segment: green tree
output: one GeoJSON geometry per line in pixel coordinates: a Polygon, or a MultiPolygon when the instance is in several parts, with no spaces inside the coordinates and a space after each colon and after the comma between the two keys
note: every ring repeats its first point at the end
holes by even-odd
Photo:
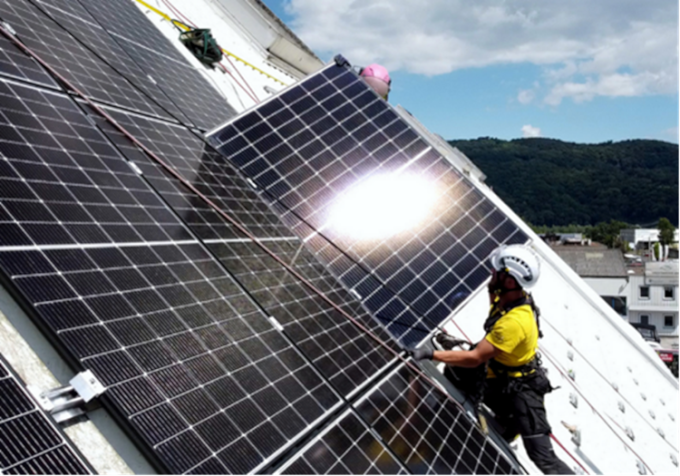
{"type": "Polygon", "coordinates": [[[586,236],[594,241],[604,244],[609,248],[614,248],[621,247],[623,243],[620,237],[620,233],[622,229],[631,227],[627,223],[611,219],[609,222],[601,222],[590,228],[585,232],[586,236]]]}
{"type": "Polygon", "coordinates": [[[660,218],[658,225],[659,233],[659,242],[663,245],[671,245],[674,241],[675,228],[672,224],[669,219],[665,218],[660,218]]]}

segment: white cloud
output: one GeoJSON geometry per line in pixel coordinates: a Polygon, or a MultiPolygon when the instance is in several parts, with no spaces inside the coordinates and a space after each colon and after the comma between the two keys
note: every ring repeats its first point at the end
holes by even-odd
{"type": "Polygon", "coordinates": [[[541,136],[541,132],[540,128],[529,125],[524,125],[521,129],[524,138],[528,138],[539,137],[541,136]]]}
{"type": "Polygon", "coordinates": [[[528,90],[521,90],[518,94],[517,99],[520,104],[524,104],[525,105],[531,103],[535,97],[535,91],[534,91],[530,89],[528,90]]]}
{"type": "MultiPolygon", "coordinates": [[[[500,64],[532,63],[545,67],[542,90],[547,91],[544,101],[555,106],[568,97],[584,102],[598,96],[632,96],[673,93],[678,91],[678,3],[674,0],[658,0],[652,3],[635,0],[572,0],[565,2],[538,0],[478,0],[471,2],[459,0],[288,0],[287,11],[295,18],[291,25],[296,33],[317,52],[327,58],[340,52],[354,64],[381,63],[392,70],[402,70],[430,76],[444,74],[459,69],[500,64]]],[[[529,101],[530,94],[525,90],[518,93],[518,102],[529,101]]]]}

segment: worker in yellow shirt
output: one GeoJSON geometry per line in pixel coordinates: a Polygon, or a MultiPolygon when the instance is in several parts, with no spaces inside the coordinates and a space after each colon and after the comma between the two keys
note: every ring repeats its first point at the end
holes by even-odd
{"type": "Polygon", "coordinates": [[[498,248],[491,256],[492,275],[488,286],[491,308],[484,326],[486,336],[471,350],[433,350],[426,348],[412,349],[411,354],[415,360],[431,359],[452,366],[472,368],[487,364],[487,375],[484,402],[494,413],[497,421],[503,428],[502,436],[509,442],[521,435],[528,455],[544,474],[574,474],[572,470],[555,455],[550,439],[551,428],[548,422],[544,402],[544,395],[553,389],[537,354],[539,331],[537,310],[530,295],[524,290],[531,288],[537,281],[540,274],[540,263],[536,254],[524,245],[511,245],[498,248]]]}

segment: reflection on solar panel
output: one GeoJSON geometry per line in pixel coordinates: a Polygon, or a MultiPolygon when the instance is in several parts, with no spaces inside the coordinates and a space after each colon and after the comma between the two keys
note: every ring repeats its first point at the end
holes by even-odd
{"type": "Polygon", "coordinates": [[[247,472],[264,463],[338,403],[338,397],[291,344],[275,329],[258,307],[153,192],[67,97],[5,82],[0,84],[3,135],[0,141],[0,267],[34,310],[39,323],[57,338],[71,360],[93,371],[106,387],[113,404],[170,472],[247,472]]]}
{"type": "Polygon", "coordinates": [[[11,371],[9,365],[0,354],[0,471],[4,474],[91,474],[90,469],[62,432],[57,429],[46,414],[41,411],[26,391],[22,382],[11,371]]]}
{"type": "Polygon", "coordinates": [[[302,449],[299,454],[290,459],[276,474],[408,474],[406,470],[385,447],[353,411],[349,410],[332,425],[327,428],[316,438],[302,449]]]}
{"type": "Polygon", "coordinates": [[[498,244],[524,242],[528,239],[517,227],[414,131],[353,72],[332,64],[298,85],[211,133],[210,141],[262,189],[289,211],[286,221],[345,284],[359,294],[372,313],[392,322],[387,328],[407,345],[419,342],[437,324],[443,321],[464,298],[481,285],[488,275],[487,256],[498,244]]]}
{"type": "Polygon", "coordinates": [[[410,369],[402,365],[356,405],[357,412],[369,423],[386,444],[414,474],[517,474],[514,466],[492,441],[484,436],[476,425],[455,405],[440,392],[410,369]]]}
{"type": "MultiPolygon", "coordinates": [[[[204,202],[197,199],[175,179],[170,177],[145,156],[140,155],[128,140],[115,132],[109,125],[102,123],[102,127],[128,158],[138,164],[147,179],[179,213],[181,217],[262,307],[282,325],[290,337],[340,393],[347,395],[366,382],[389,362],[391,355],[288,273],[284,268],[250,240],[246,239],[204,202]]],[[[112,112],[117,121],[152,150],[167,160],[214,202],[232,215],[287,263],[291,264],[327,296],[387,341],[389,337],[327,271],[305,250],[297,237],[292,235],[274,214],[227,162],[186,129],[126,114],[112,112]]]]}
{"type": "MultiPolygon", "coordinates": [[[[88,106],[56,90],[56,83],[12,47],[0,61],[0,74],[14,78],[0,81],[0,267],[15,296],[76,369],[90,368],[107,388],[102,400],[162,471],[177,473],[244,473],[277,469],[288,472],[398,473],[444,469],[514,471],[437,388],[394,362],[398,346],[355,297],[361,293],[369,309],[393,310],[398,302],[402,328],[412,305],[423,311],[422,299],[402,275],[394,291],[384,276],[410,269],[417,248],[403,242],[379,240],[367,256],[368,269],[358,268],[354,239],[337,234],[312,238],[312,248],[344,281],[344,285],[325,268],[224,157],[205,144],[197,133],[176,122],[166,112],[178,116],[176,106],[200,129],[233,113],[129,1],[45,0],[3,2],[0,11],[31,49],[106,109],[124,127],[278,256],[277,260],[146,155],[101,117],[87,114],[88,106]],[[332,302],[337,308],[290,274],[282,263],[287,263],[332,302]],[[350,322],[338,308],[370,330],[372,337],[350,322]],[[389,265],[377,272],[370,267],[382,256],[389,265]],[[384,420],[395,407],[403,420],[384,420]],[[126,24],[132,27],[113,32],[113,24],[126,24]],[[447,438],[440,448],[435,446],[436,437],[447,438]],[[144,78],[150,72],[160,89],[144,78]]],[[[441,173],[461,216],[464,198],[476,193],[462,177],[450,175],[422,142],[386,115],[351,74],[331,68],[311,79],[322,83],[293,88],[267,105],[264,123],[250,113],[236,121],[240,138],[256,145],[243,151],[241,163],[260,184],[266,175],[268,191],[286,197],[276,208],[301,237],[324,230],[314,208],[325,214],[329,204],[320,200],[334,173],[313,174],[315,155],[331,145],[336,153],[354,148],[353,161],[335,163],[351,185],[355,173],[371,170],[389,145],[407,167],[432,162],[420,175],[441,173]],[[294,149],[308,162],[294,180],[274,178],[266,163],[256,161],[253,154],[292,159],[294,149]],[[343,91],[331,97],[352,99],[333,107],[335,116],[313,119],[320,109],[308,101],[322,93],[316,88],[337,87],[343,91]],[[351,117],[361,122],[360,130],[345,131],[351,117]],[[384,134],[389,143],[380,147],[371,135],[384,134]]],[[[466,244],[477,256],[467,272],[455,271],[470,291],[483,253],[466,244]]],[[[486,215],[474,215],[477,228],[487,224],[486,215]]],[[[418,238],[428,248],[433,229],[418,238]]],[[[493,214],[478,196],[475,208],[493,214]]],[[[504,217],[487,230],[498,234],[504,217]]],[[[406,342],[416,339],[390,328],[406,342]]],[[[293,160],[290,173],[301,166],[293,160]]]]}

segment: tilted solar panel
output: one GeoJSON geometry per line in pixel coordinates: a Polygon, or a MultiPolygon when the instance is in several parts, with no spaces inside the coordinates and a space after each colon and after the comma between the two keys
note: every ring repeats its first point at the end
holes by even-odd
{"type": "MultiPolygon", "coordinates": [[[[154,186],[190,227],[269,315],[273,316],[300,349],[342,395],[349,394],[367,382],[391,361],[393,356],[336,311],[326,302],[295,279],[278,263],[184,187],[133,147],[130,141],[117,133],[108,125],[102,122],[102,127],[118,147],[139,166],[147,180],[154,186]]],[[[228,163],[195,135],[183,128],[119,112],[112,112],[113,117],[127,130],[167,161],[211,200],[234,217],[278,256],[291,265],[335,302],[386,341],[390,341],[388,336],[328,272],[315,259],[228,163]]]]}
{"type": "Polygon", "coordinates": [[[382,440],[406,466],[413,474],[518,474],[516,466],[469,418],[467,414],[440,391],[408,367],[401,365],[373,390],[354,405],[358,414],[372,427],[382,440]]]}
{"type": "Polygon", "coordinates": [[[263,465],[336,406],[340,399],[293,345],[270,322],[258,306],[193,235],[67,96],[0,81],[0,230],[0,269],[13,290],[76,368],[90,368],[107,388],[104,398],[162,466],[169,472],[247,472],[263,465]]]}
{"type": "Polygon", "coordinates": [[[92,470],[67,437],[61,432],[28,394],[23,383],[14,373],[4,358],[0,354],[0,473],[5,474],[92,474],[92,470]]]}
{"type": "Polygon", "coordinates": [[[402,465],[352,410],[348,410],[331,425],[330,425],[302,449],[299,453],[288,460],[276,474],[409,474],[402,465]]]}
{"type": "Polygon", "coordinates": [[[387,328],[406,345],[418,342],[425,336],[416,327],[430,330],[445,319],[464,298],[481,285],[488,275],[486,259],[490,252],[501,243],[525,242],[527,238],[517,227],[406,123],[353,72],[343,67],[332,65],[209,134],[210,141],[274,200],[290,211],[288,221],[303,239],[316,254],[323,254],[330,244],[338,249],[326,256],[325,262],[346,285],[356,291],[373,314],[395,322],[387,328]],[[337,264],[332,255],[343,255],[356,263],[356,267],[337,264]],[[376,280],[390,293],[378,292],[372,284],[376,280]],[[372,275],[373,282],[356,278],[367,272],[372,275]]]}
{"type": "MultiPolygon", "coordinates": [[[[318,176],[330,183],[334,173],[312,174],[312,182],[301,176],[290,204],[283,201],[285,221],[315,245],[310,248],[344,280],[345,287],[329,273],[232,166],[193,132],[171,121],[153,101],[136,101],[138,91],[116,74],[144,82],[139,69],[122,52],[134,58],[141,70],[153,69],[157,83],[199,128],[231,115],[209,94],[181,94],[187,77],[205,84],[198,75],[175,73],[183,58],[129,2],[81,3],[92,17],[86,17],[79,4],[55,0],[36,0],[42,11],[22,2],[2,5],[45,59],[94,99],[126,109],[106,108],[120,123],[326,297],[310,289],[203,200],[154,163],[116,129],[67,96],[7,81],[0,81],[0,270],[20,301],[76,368],[90,368],[107,388],[102,399],[162,470],[178,473],[242,473],[279,468],[284,471],[395,473],[457,468],[514,472],[494,448],[438,389],[401,365],[376,388],[375,384],[394,368],[395,343],[355,298],[370,289],[382,310],[401,304],[401,327],[411,306],[408,291],[388,287],[380,274],[357,266],[357,257],[317,233],[314,208],[325,203],[305,197],[326,194],[318,176]],[[386,428],[384,416],[395,406],[409,413],[406,422],[421,432],[415,435],[394,421],[386,428]],[[150,29],[147,43],[141,44],[126,30],[111,30],[115,21],[150,29]],[[446,445],[432,450],[436,437],[465,439],[455,456],[446,445]],[[62,27],[84,42],[99,46],[105,63],[78,44],[62,27]],[[450,433],[434,433],[417,425],[425,420],[438,429],[453,424],[450,433]],[[362,331],[325,299],[327,298],[371,332],[362,331]],[[53,55],[48,49],[53,34],[63,48],[53,55]],[[473,451],[481,454],[461,457],[466,465],[451,460],[473,451]],[[306,449],[296,455],[293,446],[299,443],[306,449]],[[376,342],[378,336],[391,350],[376,342]]],[[[245,116],[236,122],[257,151],[283,157],[290,146],[311,157],[319,145],[341,142],[338,118],[316,123],[305,99],[288,96],[289,103],[267,120],[277,131],[266,131],[245,116]],[[286,114],[302,114],[319,141],[304,134],[279,143],[270,139],[299,125],[286,114]]],[[[421,159],[430,151],[377,117],[369,117],[352,140],[368,140],[373,126],[402,138],[396,149],[421,159]]],[[[23,81],[37,70],[12,57],[23,81]]],[[[353,173],[369,165],[360,159],[350,165],[353,173]]],[[[386,273],[404,266],[398,261],[386,273]]],[[[413,312],[414,325],[423,318],[413,312]]]]}

